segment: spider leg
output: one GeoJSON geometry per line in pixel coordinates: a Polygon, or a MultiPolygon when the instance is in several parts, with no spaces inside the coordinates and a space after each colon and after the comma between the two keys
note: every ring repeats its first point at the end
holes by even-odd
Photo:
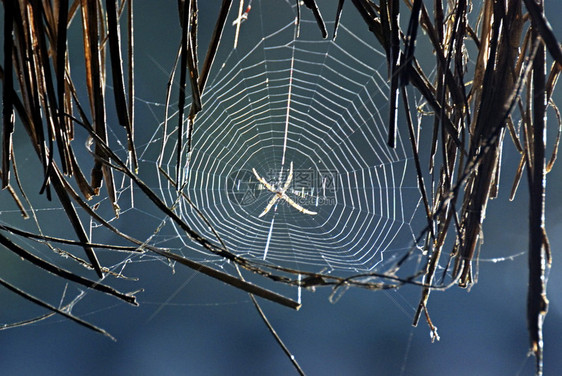
{"type": "Polygon", "coordinates": [[[289,187],[291,183],[293,176],[293,163],[291,160],[290,164],[290,168],[288,176],[286,181],[281,191],[281,193],[285,193],[286,191],[289,187]]]}
{"type": "Polygon", "coordinates": [[[314,215],[318,214],[317,213],[304,208],[293,200],[287,195],[286,194],[282,194],[281,198],[288,202],[292,207],[305,214],[314,215]]]}
{"type": "Polygon", "coordinates": [[[274,193],[277,193],[277,190],[263,178],[259,176],[259,175],[255,169],[254,167],[252,170],[255,176],[261,184],[265,187],[270,191],[274,193]]]}
{"type": "Polygon", "coordinates": [[[273,196],[264,210],[258,217],[260,218],[267,214],[273,206],[277,201],[279,198],[279,194],[278,196],[277,194],[273,196]]]}

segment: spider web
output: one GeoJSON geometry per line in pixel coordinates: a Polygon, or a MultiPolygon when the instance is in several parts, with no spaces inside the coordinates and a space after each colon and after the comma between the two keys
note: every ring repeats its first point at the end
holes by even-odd
{"type": "MultiPolygon", "coordinates": [[[[410,152],[403,135],[398,134],[396,149],[386,146],[387,132],[388,92],[385,55],[374,47],[374,36],[362,30],[349,29],[344,18],[335,40],[323,39],[310,11],[303,7],[299,27],[295,25],[296,7],[282,4],[262,6],[258,1],[242,26],[237,49],[233,48],[234,26],[225,30],[213,69],[202,99],[204,108],[195,119],[191,151],[182,150],[182,169],[177,177],[177,136],[175,127],[177,113],[171,115],[166,126],[162,122],[142,154],[141,163],[159,167],[165,172],[158,175],[158,189],[167,205],[174,208],[189,226],[208,239],[215,239],[215,230],[231,252],[249,259],[262,260],[278,265],[315,270],[339,270],[372,271],[395,260],[411,249],[414,242],[412,223],[420,201],[410,152]],[[306,214],[279,195],[289,177],[290,164],[294,171],[285,194],[301,208],[316,214],[306,214]],[[161,146],[159,158],[146,157],[155,145],[161,146]],[[258,181],[256,173],[276,189],[271,191],[258,181]],[[274,196],[279,196],[271,209],[260,217],[274,196]],[[204,213],[204,220],[194,208],[204,213]]],[[[182,244],[173,246],[189,257],[199,254],[202,261],[219,260],[186,236],[169,220],[172,229],[167,232],[160,226],[157,235],[166,247],[179,240],[182,244]]],[[[181,144],[189,137],[186,122],[181,144]]],[[[333,23],[327,22],[328,29],[333,29],[333,23]]]]}

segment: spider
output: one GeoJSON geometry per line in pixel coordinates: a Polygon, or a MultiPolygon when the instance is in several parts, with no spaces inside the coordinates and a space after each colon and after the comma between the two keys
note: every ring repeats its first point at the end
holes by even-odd
{"type": "Polygon", "coordinates": [[[293,163],[291,160],[289,172],[287,179],[284,184],[281,188],[277,188],[267,182],[264,178],[260,177],[254,167],[252,170],[259,182],[271,192],[275,194],[274,195],[267,205],[264,210],[259,216],[260,218],[269,212],[272,207],[276,204],[279,199],[283,199],[294,208],[300,212],[306,214],[312,215],[316,215],[317,213],[304,208],[297,203],[288,196],[286,192],[292,180],[293,176],[293,163]]]}

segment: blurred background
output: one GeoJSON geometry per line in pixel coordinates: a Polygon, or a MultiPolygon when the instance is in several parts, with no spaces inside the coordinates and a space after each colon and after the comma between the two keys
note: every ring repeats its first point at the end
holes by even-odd
{"type": "MultiPolygon", "coordinates": [[[[303,291],[303,307],[297,312],[263,301],[263,307],[272,324],[305,371],[312,375],[451,375],[531,375],[534,371],[534,358],[528,356],[528,337],[526,325],[527,263],[527,194],[525,176],[514,203],[507,200],[518,159],[508,140],[503,162],[504,167],[499,198],[490,202],[484,226],[484,241],[478,266],[478,283],[469,291],[453,288],[443,292],[432,292],[428,309],[442,339],[432,343],[427,325],[423,320],[415,329],[411,325],[420,294],[418,287],[406,286],[397,291],[373,292],[350,289],[335,304],[329,303],[329,290],[303,291]]],[[[137,295],[141,307],[132,307],[112,299],[90,293],[74,307],[73,313],[104,328],[117,338],[117,343],[59,317],[22,327],[0,332],[0,362],[5,375],[94,375],[257,374],[282,375],[295,373],[289,361],[266,329],[247,295],[231,287],[182,267],[170,268],[166,263],[148,258],[127,266],[127,275],[141,278],[134,286],[145,290],[137,295]]],[[[179,42],[176,1],[161,2],[136,2],[136,92],[139,102],[164,103],[166,85],[179,42]]],[[[562,171],[559,161],[547,179],[547,229],[553,253],[553,263],[548,285],[549,311],[545,323],[545,374],[555,374],[562,366],[562,279],[559,248],[562,244],[562,202],[558,194],[562,189],[562,171]]],[[[77,294],[76,288],[60,282],[37,282],[36,274],[13,256],[2,254],[2,277],[52,302],[77,294]]],[[[44,312],[3,290],[0,322],[8,323],[29,318],[44,312]]],[[[136,119],[139,140],[148,138],[163,120],[149,110],[156,107],[139,104],[136,119]]],[[[218,11],[218,5],[200,1],[200,49],[204,51],[218,11]]],[[[330,19],[335,14],[336,2],[320,1],[325,18],[330,19]]],[[[547,4],[547,16],[561,14],[562,4],[547,4]]],[[[552,16],[553,28],[562,39],[562,23],[552,16]]],[[[347,17],[356,17],[356,11],[349,2],[344,8],[347,17]]],[[[10,213],[2,211],[2,221],[8,222],[10,213]]],[[[556,91],[555,102],[561,103],[560,89],[556,91]]],[[[234,32],[229,21],[226,33],[234,32]]],[[[237,7],[231,9],[230,21],[237,7]]]]}

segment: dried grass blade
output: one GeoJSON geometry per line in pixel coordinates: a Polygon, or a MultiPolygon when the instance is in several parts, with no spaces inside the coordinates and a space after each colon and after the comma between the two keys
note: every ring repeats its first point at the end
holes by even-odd
{"type": "MultiPolygon", "coordinates": [[[[197,102],[204,91],[205,86],[214,60],[216,55],[229,10],[232,4],[232,0],[223,0],[203,65],[201,72],[198,78],[198,92],[194,91],[196,101],[193,102],[190,110],[187,137],[187,145],[186,150],[188,154],[191,150],[191,144],[195,117],[201,108],[201,104],[197,102]]],[[[191,28],[192,35],[187,35],[185,30],[182,36],[182,62],[180,66],[182,76],[186,71],[187,61],[183,62],[184,56],[183,52],[186,51],[185,58],[189,57],[187,47],[192,49],[190,58],[193,63],[190,69],[190,73],[194,74],[197,70],[196,33],[196,22],[191,28]]],[[[189,18],[186,18],[186,9],[183,10],[183,24],[190,20],[195,23],[196,19],[193,13],[197,11],[195,0],[190,0],[190,12],[189,18]]],[[[183,145],[178,144],[177,172],[177,176],[180,177],[180,167],[181,153],[183,145]]],[[[178,131],[183,130],[183,108],[180,109],[178,131]]],[[[180,102],[182,90],[185,95],[185,81],[180,78],[180,102]]],[[[178,141],[182,136],[182,132],[178,132],[178,141]]],[[[195,90],[193,85],[191,90],[195,90]]],[[[184,24],[183,27],[188,27],[184,24]]]]}
{"type": "Polygon", "coordinates": [[[436,98],[435,95],[435,89],[423,75],[421,68],[416,64],[415,69],[411,71],[410,77],[410,81],[414,87],[416,87],[436,114],[441,114],[442,117],[441,121],[447,134],[453,141],[457,147],[462,149],[462,144],[459,138],[459,133],[449,117],[442,112],[442,106],[436,98]]]}
{"type": "MultiPolygon", "coordinates": [[[[65,114],[67,110],[71,111],[68,101],[67,89],[65,73],[67,61],[66,57],[67,35],[68,11],[68,0],[60,0],[58,7],[58,12],[57,19],[58,25],[56,26],[57,30],[55,69],[57,84],[58,124],[66,142],[65,149],[71,149],[69,142],[72,138],[72,134],[65,114]]],[[[71,154],[70,150],[68,150],[67,160],[65,157],[64,165],[68,170],[71,175],[73,171],[73,167],[70,162],[71,154]]]]}
{"type": "Polygon", "coordinates": [[[401,75],[400,84],[403,86],[407,85],[409,81],[409,73],[411,69],[412,65],[412,61],[415,55],[415,48],[417,36],[417,32],[419,27],[419,23],[422,1],[423,0],[414,0],[410,16],[407,33],[405,39],[406,41],[405,46],[404,59],[401,65],[401,75]]]}
{"type": "Polygon", "coordinates": [[[400,76],[398,68],[400,63],[400,55],[401,57],[399,34],[400,33],[398,20],[399,16],[399,0],[392,0],[387,3],[389,19],[390,51],[389,60],[390,64],[389,68],[390,72],[390,97],[388,138],[387,143],[391,148],[395,148],[396,144],[398,114],[399,84],[400,76]]]}
{"type": "MultiPolygon", "coordinates": [[[[61,268],[42,259],[30,253],[0,233],[0,243],[8,249],[19,256],[44,270],[70,281],[118,298],[132,305],[138,305],[135,296],[123,293],[120,292],[111,287],[86,278],[61,268]]],[[[27,238],[33,238],[41,240],[47,240],[42,236],[35,236],[19,230],[10,228],[1,224],[0,226],[2,230],[11,232],[27,238]]],[[[50,238],[52,241],[54,238],[50,238]]]]}
{"type": "MultiPolygon", "coordinates": [[[[142,244],[140,240],[133,239],[137,245],[133,246],[126,246],[110,244],[94,243],[88,243],[86,244],[79,241],[56,237],[45,235],[42,233],[38,234],[26,231],[10,226],[0,224],[0,229],[25,238],[35,240],[41,242],[53,242],[61,244],[77,246],[88,246],[101,249],[114,250],[120,252],[143,253],[145,252],[139,249],[142,244]]],[[[99,282],[94,282],[95,284],[99,284],[99,282]]]]}
{"type": "Polygon", "coordinates": [[[128,108],[126,98],[123,75],[121,49],[120,28],[117,16],[116,0],[106,0],[107,16],[107,29],[108,33],[107,38],[109,45],[114,93],[115,105],[118,110],[117,115],[120,125],[124,127],[129,131],[130,127],[129,121],[128,108]]]}
{"type": "MultiPolygon", "coordinates": [[[[74,207],[71,202],[69,197],[61,182],[62,178],[57,170],[53,169],[51,180],[57,194],[67,216],[70,221],[72,226],[80,241],[86,244],[90,242],[84,229],[81,221],[74,207]]],[[[84,246],[83,248],[89,260],[97,274],[101,278],[103,278],[103,271],[95,253],[94,249],[88,246],[84,246]]]]}
{"type": "Polygon", "coordinates": [[[558,64],[562,64],[562,49],[558,42],[553,30],[546,18],[542,9],[534,0],[524,0],[525,5],[531,17],[534,27],[540,35],[546,46],[550,54],[558,64]]]}
{"type": "MultiPolygon", "coordinates": [[[[74,178],[80,190],[86,199],[90,200],[96,193],[94,189],[88,182],[82,171],[75,157],[74,153],[71,153],[70,157],[70,161],[73,167],[74,174],[74,178]]],[[[67,85],[68,95],[69,99],[74,97],[74,102],[79,113],[81,118],[87,121],[87,117],[77,97],[76,91],[72,81],[68,81],[67,85]]],[[[65,116],[72,121],[79,123],[81,122],[72,116],[70,115],[65,116]]]]}
{"type": "Polygon", "coordinates": [[[4,324],[0,327],[0,330],[5,330],[20,327],[26,326],[46,319],[55,315],[57,313],[55,312],[51,312],[46,314],[30,319],[17,322],[14,323],[4,324]]]}
{"type": "Polygon", "coordinates": [[[73,175],[75,181],[78,187],[86,199],[90,200],[94,196],[95,192],[88,182],[81,169],[75,157],[74,153],[71,153],[70,157],[69,155],[71,165],[74,172],[73,175]]]}
{"type": "MultiPolygon", "coordinates": [[[[551,267],[548,262],[549,255],[545,232],[545,205],[546,173],[545,169],[546,115],[547,98],[546,93],[546,79],[545,75],[546,55],[544,46],[541,42],[533,60],[532,91],[533,89],[532,110],[533,117],[532,124],[532,139],[530,143],[532,163],[528,163],[529,204],[529,244],[528,265],[529,269],[527,301],[527,325],[529,334],[530,348],[536,359],[536,375],[543,375],[543,324],[548,308],[548,301],[546,297],[547,270],[551,267]]],[[[539,40],[540,25],[537,25],[537,20],[533,17],[533,40],[539,40]]]]}
{"type": "MultiPolygon", "coordinates": [[[[92,109],[94,129],[97,135],[105,142],[107,142],[105,103],[104,94],[105,72],[102,62],[103,49],[99,43],[100,31],[98,27],[98,21],[102,16],[99,4],[95,1],[82,0],[82,14],[85,50],[88,50],[87,55],[87,66],[91,75],[88,79],[90,82],[89,88],[90,104],[92,109]]],[[[119,208],[117,204],[117,199],[112,170],[98,161],[96,161],[92,170],[92,187],[97,194],[101,186],[102,181],[105,180],[107,193],[112,203],[116,216],[119,216],[119,208]]],[[[96,141],[94,154],[104,160],[103,150],[96,141]]]]}
{"type": "Polygon", "coordinates": [[[523,153],[523,147],[515,129],[513,122],[513,121],[510,116],[507,120],[507,127],[510,134],[512,140],[516,148],[519,153],[523,153]]]}
{"type": "Polygon", "coordinates": [[[524,169],[526,162],[526,156],[522,155],[516,172],[510,193],[509,199],[510,201],[514,200],[524,169]]]}
{"type": "MultiPolygon", "coordinates": [[[[90,31],[90,27],[91,22],[96,23],[96,19],[92,20],[89,19],[88,3],[90,3],[86,0],[81,0],[82,21],[83,35],[84,57],[86,73],[86,82],[90,106],[93,113],[95,113],[94,97],[95,93],[94,82],[94,76],[99,76],[99,70],[94,68],[99,64],[96,64],[97,54],[93,55],[92,52],[94,48],[90,45],[93,43],[98,43],[90,37],[95,34],[90,31]]],[[[99,175],[97,171],[98,167],[94,167],[97,169],[92,171],[92,185],[97,192],[101,184],[101,177],[96,177],[99,175]]],[[[93,121],[95,122],[95,116],[93,121]]]]}
{"type": "Polygon", "coordinates": [[[114,97],[119,124],[125,128],[127,133],[128,148],[132,161],[134,170],[138,168],[136,153],[133,136],[134,132],[130,121],[131,117],[128,112],[129,108],[127,104],[125,89],[124,76],[122,64],[121,46],[120,29],[117,14],[116,0],[106,0],[108,31],[108,37],[110,52],[110,56],[114,93],[114,97]]]}
{"type": "Polygon", "coordinates": [[[13,43],[14,9],[12,1],[7,1],[4,5],[4,24],[3,28],[4,34],[4,66],[6,70],[2,73],[3,85],[2,102],[3,106],[2,111],[2,166],[2,188],[6,188],[9,184],[10,163],[10,159],[12,152],[12,137],[14,130],[14,124],[13,95],[14,91],[13,86],[13,67],[12,63],[14,46],[13,43]]]}
{"type": "Polygon", "coordinates": [[[383,31],[385,29],[384,25],[385,19],[381,13],[381,17],[378,17],[375,9],[375,5],[365,0],[352,0],[355,7],[367,25],[369,30],[374,33],[379,42],[386,51],[386,56],[388,56],[389,47],[389,43],[385,38],[383,31]]]}
{"type": "Polygon", "coordinates": [[[15,293],[21,296],[27,300],[42,307],[59,314],[87,328],[102,334],[108,337],[114,341],[117,341],[113,336],[106,331],[100,328],[81,319],[76,316],[55,307],[31,295],[0,278],[0,284],[15,293]]]}
{"type": "MultiPolygon", "coordinates": [[[[128,54],[128,76],[129,112],[129,123],[131,127],[131,131],[129,136],[134,144],[135,119],[134,114],[135,91],[134,82],[134,35],[133,28],[134,30],[133,17],[133,0],[128,0],[127,5],[127,19],[128,23],[127,32],[127,38],[128,46],[127,50],[128,54]]],[[[133,143],[133,154],[131,154],[133,170],[138,173],[138,159],[136,155],[136,148],[133,143]]]]}
{"type": "MultiPolygon", "coordinates": [[[[186,95],[187,78],[189,54],[191,53],[190,44],[190,32],[192,24],[190,22],[192,16],[194,0],[189,0],[188,6],[184,3],[180,8],[181,14],[182,38],[180,50],[180,76],[178,102],[178,120],[177,127],[176,162],[176,178],[178,182],[178,186],[181,185],[182,177],[183,161],[182,156],[185,150],[189,154],[191,146],[191,136],[192,132],[191,119],[189,119],[187,146],[185,146],[183,141],[184,133],[185,107],[186,95]]],[[[199,96],[191,100],[200,100],[199,96]]],[[[198,91],[198,87],[191,89],[198,91]]]]}
{"type": "Polygon", "coordinates": [[[300,308],[301,304],[289,298],[283,296],[270,290],[261,287],[228,274],[209,267],[205,265],[197,263],[188,259],[165,250],[152,249],[152,251],[171,260],[175,261],[196,271],[221,281],[234,287],[244,291],[282,305],[297,310],[300,308]]]}
{"type": "MultiPolygon", "coordinates": [[[[29,200],[28,199],[21,183],[17,166],[16,161],[15,155],[12,150],[12,162],[14,174],[17,186],[22,195],[24,200],[29,204],[29,200]]],[[[20,210],[22,210],[22,215],[25,219],[29,218],[29,216],[23,205],[23,203],[18,199],[18,206],[20,206],[20,210]]],[[[14,189],[11,187],[10,185],[10,189],[14,189]]],[[[22,104],[19,102],[15,102],[17,103],[22,104]]],[[[33,211],[30,212],[33,214],[33,211]]],[[[14,194],[16,194],[15,192],[14,190],[14,194]]]]}
{"type": "Polygon", "coordinates": [[[343,5],[345,0],[338,0],[338,5],[337,7],[335,20],[334,25],[334,31],[332,40],[335,40],[337,36],[338,29],[340,24],[341,15],[343,10],[343,5]]]}
{"type": "MultiPolygon", "coordinates": [[[[459,84],[449,66],[446,62],[445,54],[442,42],[443,39],[442,32],[437,30],[436,29],[431,22],[427,9],[422,2],[421,9],[421,24],[425,30],[434,48],[435,55],[442,66],[448,68],[444,70],[445,82],[454,103],[461,103],[465,100],[464,95],[464,90],[459,84]]],[[[458,148],[463,147],[459,144],[457,144],[458,148]]],[[[462,7],[457,9],[462,12],[462,7]]]]}
{"type": "Polygon", "coordinates": [[[25,219],[29,218],[29,215],[28,215],[26,210],[18,196],[16,192],[13,188],[11,184],[8,184],[8,186],[4,188],[8,190],[13,199],[17,206],[23,218],[25,219]]]}
{"type": "Polygon", "coordinates": [[[304,0],[304,5],[311,10],[314,16],[318,26],[324,39],[328,37],[328,33],[326,27],[319,9],[317,4],[315,0],[304,0]]]}
{"type": "Polygon", "coordinates": [[[221,6],[217,20],[207,51],[199,77],[199,91],[203,94],[212,65],[214,61],[225,25],[229,10],[232,4],[232,0],[223,0],[221,6]]]}
{"type": "Polygon", "coordinates": [[[551,100],[550,105],[554,110],[557,118],[558,126],[558,130],[556,138],[551,156],[547,164],[546,169],[546,173],[549,173],[554,165],[555,161],[556,161],[559,147],[561,138],[562,128],[562,121],[560,112],[557,106],[551,100]]]}
{"type": "MultiPolygon", "coordinates": [[[[188,51],[187,56],[192,97],[192,102],[190,112],[190,119],[193,121],[196,114],[202,109],[201,92],[198,82],[199,78],[198,53],[197,54],[198,46],[197,40],[198,24],[198,15],[197,2],[194,2],[190,18],[190,27],[188,39],[188,51]]],[[[191,134],[190,132],[188,142],[191,143],[191,134]]],[[[190,150],[190,146],[188,150],[190,150]]]]}
{"type": "MultiPolygon", "coordinates": [[[[53,139],[56,141],[63,171],[66,174],[70,173],[68,159],[68,142],[64,128],[64,123],[61,116],[56,115],[56,111],[62,111],[63,103],[60,103],[60,108],[57,102],[49,57],[49,48],[47,44],[46,36],[48,33],[43,22],[45,14],[42,4],[39,4],[39,0],[30,1],[32,12],[28,12],[32,18],[32,37],[34,41],[35,68],[37,73],[39,93],[43,103],[43,110],[45,114],[45,120],[47,124],[49,148],[49,158],[47,164],[47,171],[42,192],[48,183],[48,173],[54,161],[54,154],[53,139]]],[[[60,53],[64,54],[64,47],[62,52],[57,49],[55,50],[51,49],[52,53],[56,55],[60,53]]],[[[35,124],[35,126],[43,126],[40,124],[35,124]]],[[[55,61],[59,58],[55,56],[55,61]]]]}
{"type": "MultiPolygon", "coordinates": [[[[24,103],[20,103],[18,95],[14,90],[12,98],[17,111],[24,122],[32,144],[38,151],[40,162],[43,168],[45,181],[48,175],[47,166],[48,156],[43,128],[43,122],[41,113],[39,80],[34,60],[36,56],[33,51],[33,46],[31,30],[33,22],[29,17],[33,17],[33,13],[19,8],[19,3],[13,2],[14,6],[19,9],[14,13],[15,38],[17,49],[14,57],[15,67],[20,84],[20,89],[24,103]]],[[[51,194],[50,187],[46,185],[46,195],[48,200],[51,200],[51,194]]]]}
{"type": "Polygon", "coordinates": [[[405,109],[406,118],[408,126],[409,136],[415,164],[418,183],[418,187],[421,193],[427,220],[428,222],[428,228],[432,238],[435,239],[435,234],[433,226],[433,215],[431,210],[427,193],[425,188],[425,184],[421,167],[421,164],[419,156],[418,137],[416,136],[410,110],[408,95],[405,87],[402,87],[402,96],[405,109]]]}
{"type": "Polygon", "coordinates": [[[553,62],[546,85],[547,95],[547,99],[550,101],[552,94],[562,70],[562,64],[554,63],[553,62]]]}
{"type": "MultiPolygon", "coordinates": [[[[301,367],[293,355],[282,340],[268,319],[257,300],[253,294],[249,294],[250,297],[258,313],[264,322],[270,333],[274,338],[293,365],[294,369],[300,374],[298,375],[304,376],[305,374],[301,367]]],[[[242,281],[245,281],[240,269],[236,267],[237,274],[242,281]]]]}

